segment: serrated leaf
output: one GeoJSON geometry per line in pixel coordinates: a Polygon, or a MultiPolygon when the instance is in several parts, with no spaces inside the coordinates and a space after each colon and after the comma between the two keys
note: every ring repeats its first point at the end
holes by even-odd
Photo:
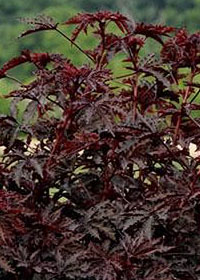
{"type": "Polygon", "coordinates": [[[41,31],[50,30],[54,30],[57,26],[57,25],[54,21],[50,16],[42,15],[38,15],[37,17],[33,18],[19,18],[20,21],[27,24],[32,25],[33,27],[19,35],[18,38],[20,38],[33,33],[41,31]]]}
{"type": "Polygon", "coordinates": [[[93,227],[89,227],[91,228],[88,228],[89,233],[94,237],[100,240],[101,240],[98,230],[98,228],[93,227]]]}

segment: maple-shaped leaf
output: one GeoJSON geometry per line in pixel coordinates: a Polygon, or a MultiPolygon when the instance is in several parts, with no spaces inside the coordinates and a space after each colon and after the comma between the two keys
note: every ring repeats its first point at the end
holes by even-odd
{"type": "Polygon", "coordinates": [[[28,61],[26,56],[22,55],[21,56],[13,58],[9,61],[5,63],[1,69],[0,70],[0,78],[4,78],[6,75],[7,70],[9,70],[15,67],[28,61]]]}
{"type": "Polygon", "coordinates": [[[143,35],[147,37],[150,37],[154,39],[160,43],[163,44],[162,36],[170,36],[168,35],[176,30],[174,27],[158,25],[148,24],[142,23],[138,23],[136,26],[135,30],[135,34],[138,34],[143,35]]]}
{"type": "Polygon", "coordinates": [[[0,70],[0,78],[4,78],[6,76],[6,72],[11,69],[15,68],[15,67],[27,62],[35,64],[38,68],[40,68],[46,66],[47,63],[51,61],[51,58],[49,54],[47,53],[33,53],[28,50],[23,50],[21,53],[21,55],[17,57],[15,57],[3,65],[3,66],[0,70]]]}
{"type": "Polygon", "coordinates": [[[200,33],[198,32],[191,35],[188,33],[186,29],[179,29],[173,38],[171,38],[165,42],[161,51],[161,56],[164,62],[170,63],[174,65],[175,66],[179,65],[179,67],[189,67],[196,68],[197,66],[200,62],[199,52],[200,40],[200,33]]]}
{"type": "Polygon", "coordinates": [[[133,33],[135,29],[135,25],[134,21],[119,13],[119,12],[115,13],[108,11],[99,11],[101,12],[91,13],[80,13],[77,15],[66,21],[64,24],[70,25],[73,24],[77,25],[77,26],[74,31],[71,38],[74,42],[78,36],[81,31],[85,32],[87,34],[88,27],[95,27],[96,22],[97,23],[101,26],[106,24],[110,22],[114,22],[123,33],[133,33]]]}

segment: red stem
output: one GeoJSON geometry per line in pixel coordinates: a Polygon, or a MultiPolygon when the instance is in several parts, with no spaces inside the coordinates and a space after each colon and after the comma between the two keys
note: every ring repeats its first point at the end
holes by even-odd
{"type": "MultiPolygon", "coordinates": [[[[185,93],[181,107],[180,114],[178,117],[178,118],[175,130],[174,139],[174,140],[175,145],[177,141],[180,128],[182,116],[183,114],[183,110],[188,98],[190,91],[191,86],[189,85],[186,89],[185,93]]],[[[192,83],[194,76],[195,73],[193,72],[192,71],[189,83],[190,84],[192,83]]]]}
{"type": "Polygon", "coordinates": [[[138,90],[138,84],[137,86],[138,78],[137,76],[136,81],[136,82],[134,86],[133,97],[133,121],[134,123],[136,118],[137,104],[138,90]]]}

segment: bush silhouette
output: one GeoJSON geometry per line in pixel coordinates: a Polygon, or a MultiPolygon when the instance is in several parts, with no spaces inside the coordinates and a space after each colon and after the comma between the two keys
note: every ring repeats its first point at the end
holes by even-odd
{"type": "Polygon", "coordinates": [[[1,68],[0,77],[14,79],[7,73],[13,68],[23,63],[32,63],[35,67],[32,83],[20,85],[18,89],[8,94],[11,101],[10,115],[0,115],[0,146],[4,149],[0,165],[0,255],[1,279],[68,279],[113,280],[196,279],[200,277],[199,263],[200,259],[200,210],[199,157],[193,158],[189,150],[190,142],[199,146],[200,125],[199,119],[194,117],[200,105],[196,102],[199,92],[200,33],[189,35],[185,29],[178,30],[172,27],[136,23],[119,13],[105,12],[79,14],[63,23],[76,25],[72,36],[68,37],[51,18],[43,16],[25,20],[33,26],[20,36],[25,36],[35,32],[50,30],[57,32],[73,45],[75,49],[85,54],[86,61],[79,67],[72,64],[69,59],[60,54],[36,53],[25,49],[19,56],[12,59],[1,68]],[[88,32],[100,41],[94,50],[83,50],[76,42],[79,32],[88,32]],[[144,56],[143,50],[149,38],[159,45],[160,54],[144,56]],[[110,69],[110,61],[119,55],[122,60],[120,64],[122,76],[115,76],[110,69]],[[22,120],[17,120],[17,105],[25,101],[25,105],[22,120]],[[108,27],[111,22],[119,28],[118,34],[113,34],[108,27]]]}

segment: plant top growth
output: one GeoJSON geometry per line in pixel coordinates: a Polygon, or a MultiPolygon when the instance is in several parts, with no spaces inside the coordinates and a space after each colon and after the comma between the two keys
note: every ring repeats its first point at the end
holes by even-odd
{"type": "Polygon", "coordinates": [[[70,59],[61,54],[37,53],[27,50],[3,65],[0,71],[0,78],[9,78],[21,83],[18,89],[9,93],[8,97],[11,99],[10,115],[0,115],[0,146],[4,149],[0,165],[0,257],[1,279],[65,280],[154,280],[158,279],[173,280],[197,280],[200,276],[200,185],[199,157],[194,158],[190,155],[189,146],[193,142],[198,148],[200,143],[200,125],[195,113],[200,107],[196,101],[199,93],[200,33],[189,34],[186,29],[177,29],[167,26],[136,23],[120,13],[104,12],[78,14],[64,23],[62,27],[75,26],[71,38],[49,16],[39,16],[33,19],[25,19],[32,26],[20,36],[22,37],[41,31],[50,31],[60,33],[69,48],[69,42],[75,50],[85,54],[85,62],[80,66],[73,65],[70,59]],[[24,84],[9,75],[9,71],[23,63],[31,63],[35,68],[32,81],[28,84],[24,84]],[[77,42],[80,32],[94,37],[99,42],[94,49],[83,50],[77,42]],[[155,45],[159,45],[159,54],[145,56],[143,51],[148,40],[153,40],[155,45]],[[119,66],[123,75],[117,77],[108,66],[116,56],[122,60],[119,66]],[[18,106],[22,101],[25,106],[22,118],[18,118],[18,106]],[[115,24],[119,29],[118,35],[111,33],[110,25],[115,24]]]}

